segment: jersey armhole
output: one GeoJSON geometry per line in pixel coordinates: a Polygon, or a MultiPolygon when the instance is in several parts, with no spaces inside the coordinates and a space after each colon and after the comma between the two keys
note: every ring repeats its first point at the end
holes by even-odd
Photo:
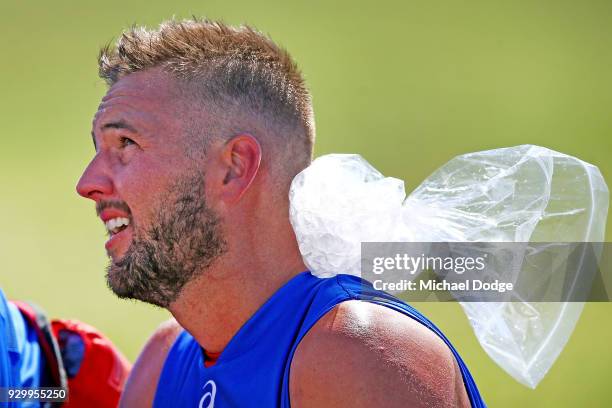
{"type": "Polygon", "coordinates": [[[359,300],[359,296],[355,294],[352,290],[344,285],[338,275],[332,278],[343,291],[344,296],[337,297],[331,300],[322,308],[320,312],[316,314],[314,319],[310,319],[300,331],[288,357],[287,365],[283,377],[282,393],[281,398],[281,408],[290,408],[290,378],[292,361],[296,351],[304,337],[308,334],[315,324],[335,307],[344,302],[352,300],[359,300]]]}
{"type": "Polygon", "coordinates": [[[171,359],[172,355],[178,352],[177,349],[186,341],[185,338],[189,333],[183,328],[168,350],[163,363],[155,390],[152,407],[164,406],[162,402],[168,400],[167,395],[168,390],[163,390],[163,387],[160,387],[160,384],[169,383],[165,381],[165,377],[168,376],[167,371],[171,370],[172,363],[176,361],[171,359]]]}

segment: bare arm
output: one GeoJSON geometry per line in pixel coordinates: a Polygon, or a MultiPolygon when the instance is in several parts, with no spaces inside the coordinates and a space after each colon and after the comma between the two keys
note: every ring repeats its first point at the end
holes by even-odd
{"type": "Polygon", "coordinates": [[[470,407],[469,401],[458,366],[451,351],[439,337],[418,322],[397,312],[379,305],[357,301],[348,301],[337,306],[320,320],[301,341],[291,365],[290,384],[291,406],[295,408],[324,407],[370,407],[374,406],[423,408],[428,407],[470,407]]]}
{"type": "Polygon", "coordinates": [[[160,325],[148,340],[135,363],[126,384],[119,403],[119,407],[139,408],[152,406],[159,378],[167,355],[169,350],[182,328],[173,318],[160,325]]]}

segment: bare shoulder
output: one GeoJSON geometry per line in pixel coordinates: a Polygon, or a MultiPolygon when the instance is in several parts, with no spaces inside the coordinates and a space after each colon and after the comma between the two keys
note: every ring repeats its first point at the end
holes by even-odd
{"type": "Polygon", "coordinates": [[[161,324],[154,332],[148,340],[138,357],[129,376],[122,394],[119,407],[151,407],[153,402],[159,378],[167,355],[169,350],[183,328],[173,319],[169,319],[161,324]]]}
{"type": "Polygon", "coordinates": [[[371,303],[353,300],[341,303],[329,312],[314,325],[298,346],[291,365],[290,378],[290,395],[292,407],[369,407],[374,406],[397,407],[470,407],[459,368],[450,349],[435,333],[409,317],[386,307],[371,303]]]}

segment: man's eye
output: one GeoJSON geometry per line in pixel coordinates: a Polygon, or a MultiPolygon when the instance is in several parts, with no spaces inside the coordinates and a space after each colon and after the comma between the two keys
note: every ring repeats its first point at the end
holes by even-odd
{"type": "Polygon", "coordinates": [[[134,145],[136,144],[132,139],[125,137],[120,137],[120,141],[121,147],[126,147],[130,145],[134,145]]]}

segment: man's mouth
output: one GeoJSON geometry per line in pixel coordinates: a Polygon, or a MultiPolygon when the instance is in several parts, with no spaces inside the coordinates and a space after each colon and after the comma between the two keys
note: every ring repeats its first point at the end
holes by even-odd
{"type": "Polygon", "coordinates": [[[129,218],[118,217],[120,218],[112,218],[106,221],[105,224],[106,228],[109,233],[111,237],[116,234],[126,229],[130,223],[129,218]]]}
{"type": "Polygon", "coordinates": [[[121,209],[109,207],[102,210],[99,214],[104,224],[110,239],[104,244],[108,254],[114,258],[121,257],[129,247],[132,235],[132,225],[133,223],[129,213],[121,209]]]}
{"type": "Polygon", "coordinates": [[[120,217],[122,218],[114,218],[105,222],[106,229],[110,237],[105,244],[105,247],[110,257],[117,258],[121,258],[131,243],[132,229],[128,218],[120,217]]]}

